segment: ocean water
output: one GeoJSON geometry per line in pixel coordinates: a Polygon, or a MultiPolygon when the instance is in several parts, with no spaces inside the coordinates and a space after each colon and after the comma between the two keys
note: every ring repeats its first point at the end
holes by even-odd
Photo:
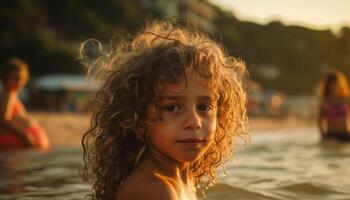
{"type": "MultiPolygon", "coordinates": [[[[252,134],[252,142],[238,151],[234,160],[226,165],[227,176],[220,169],[217,183],[204,192],[207,200],[309,200],[350,200],[350,144],[334,143],[320,143],[316,128],[300,128],[254,134],[252,134]]],[[[46,155],[35,151],[23,151],[8,153],[0,153],[0,200],[7,200],[38,200],[51,199],[68,200],[83,199],[84,195],[88,193],[90,186],[82,181],[78,173],[79,169],[82,165],[80,148],[58,148],[46,155]]]]}

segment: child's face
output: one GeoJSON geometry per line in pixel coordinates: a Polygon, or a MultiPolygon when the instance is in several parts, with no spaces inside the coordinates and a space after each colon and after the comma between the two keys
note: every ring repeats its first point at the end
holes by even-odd
{"type": "MultiPolygon", "coordinates": [[[[175,84],[167,83],[163,85],[163,90],[161,93],[160,108],[161,120],[154,120],[147,128],[151,144],[156,151],[174,160],[182,163],[194,161],[199,158],[207,150],[211,143],[216,127],[217,113],[216,102],[213,98],[207,84],[188,72],[187,77],[187,86],[184,79],[184,77],[175,84]]],[[[157,118],[156,114],[149,110],[148,114],[148,118],[152,120],[157,118]]]]}
{"type": "Polygon", "coordinates": [[[7,82],[7,88],[11,91],[15,91],[19,90],[25,85],[26,81],[26,71],[23,69],[16,69],[18,70],[14,70],[8,77],[7,82]]]}

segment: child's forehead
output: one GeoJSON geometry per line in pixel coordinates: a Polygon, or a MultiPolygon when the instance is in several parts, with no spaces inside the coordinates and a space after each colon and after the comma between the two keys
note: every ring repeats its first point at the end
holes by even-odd
{"type": "Polygon", "coordinates": [[[162,95],[167,94],[177,94],[182,93],[187,91],[194,92],[199,92],[204,93],[210,95],[212,92],[210,86],[210,82],[209,80],[194,74],[188,73],[186,73],[186,74],[179,77],[176,81],[177,82],[170,82],[166,81],[162,83],[162,88],[161,93],[162,95]]]}

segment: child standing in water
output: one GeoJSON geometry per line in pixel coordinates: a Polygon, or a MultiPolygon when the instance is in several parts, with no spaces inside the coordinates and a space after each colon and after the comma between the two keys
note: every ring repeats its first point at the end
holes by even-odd
{"type": "Polygon", "coordinates": [[[349,97],[349,88],[347,80],[344,74],[340,71],[334,69],[326,75],[321,85],[322,92],[321,95],[322,100],[321,100],[319,116],[318,121],[320,132],[323,139],[332,139],[338,141],[350,141],[350,125],[349,121],[350,117],[349,97]]]}
{"type": "Polygon", "coordinates": [[[98,73],[104,82],[92,102],[93,113],[91,121],[91,126],[84,136],[83,141],[85,168],[84,175],[87,179],[92,172],[93,190],[92,199],[105,200],[117,199],[122,200],[142,199],[147,200],[179,200],[196,199],[196,187],[201,179],[206,178],[207,184],[214,183],[216,178],[216,169],[230,158],[235,143],[238,138],[248,138],[245,125],[246,121],[245,94],[242,88],[242,80],[246,73],[245,64],[241,61],[226,55],[220,46],[203,35],[165,22],[152,22],[130,42],[122,42],[108,54],[95,62],[106,65],[98,73]]]}
{"type": "Polygon", "coordinates": [[[29,77],[28,67],[26,63],[19,59],[10,59],[0,68],[0,79],[3,85],[3,89],[0,93],[0,150],[12,150],[28,148],[36,148],[45,151],[49,149],[49,142],[45,130],[29,117],[24,106],[18,97],[18,93],[25,85],[29,77]]]}

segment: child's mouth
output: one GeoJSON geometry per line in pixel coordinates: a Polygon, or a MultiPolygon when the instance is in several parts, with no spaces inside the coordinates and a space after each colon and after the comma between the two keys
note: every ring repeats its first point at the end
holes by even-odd
{"type": "Polygon", "coordinates": [[[189,138],[182,140],[178,140],[178,142],[183,143],[195,143],[204,142],[204,140],[203,139],[195,138],[189,138]]]}
{"type": "Polygon", "coordinates": [[[188,138],[183,140],[179,140],[176,142],[184,145],[187,147],[196,148],[202,146],[202,143],[203,145],[205,141],[204,139],[192,138],[188,138]]]}

